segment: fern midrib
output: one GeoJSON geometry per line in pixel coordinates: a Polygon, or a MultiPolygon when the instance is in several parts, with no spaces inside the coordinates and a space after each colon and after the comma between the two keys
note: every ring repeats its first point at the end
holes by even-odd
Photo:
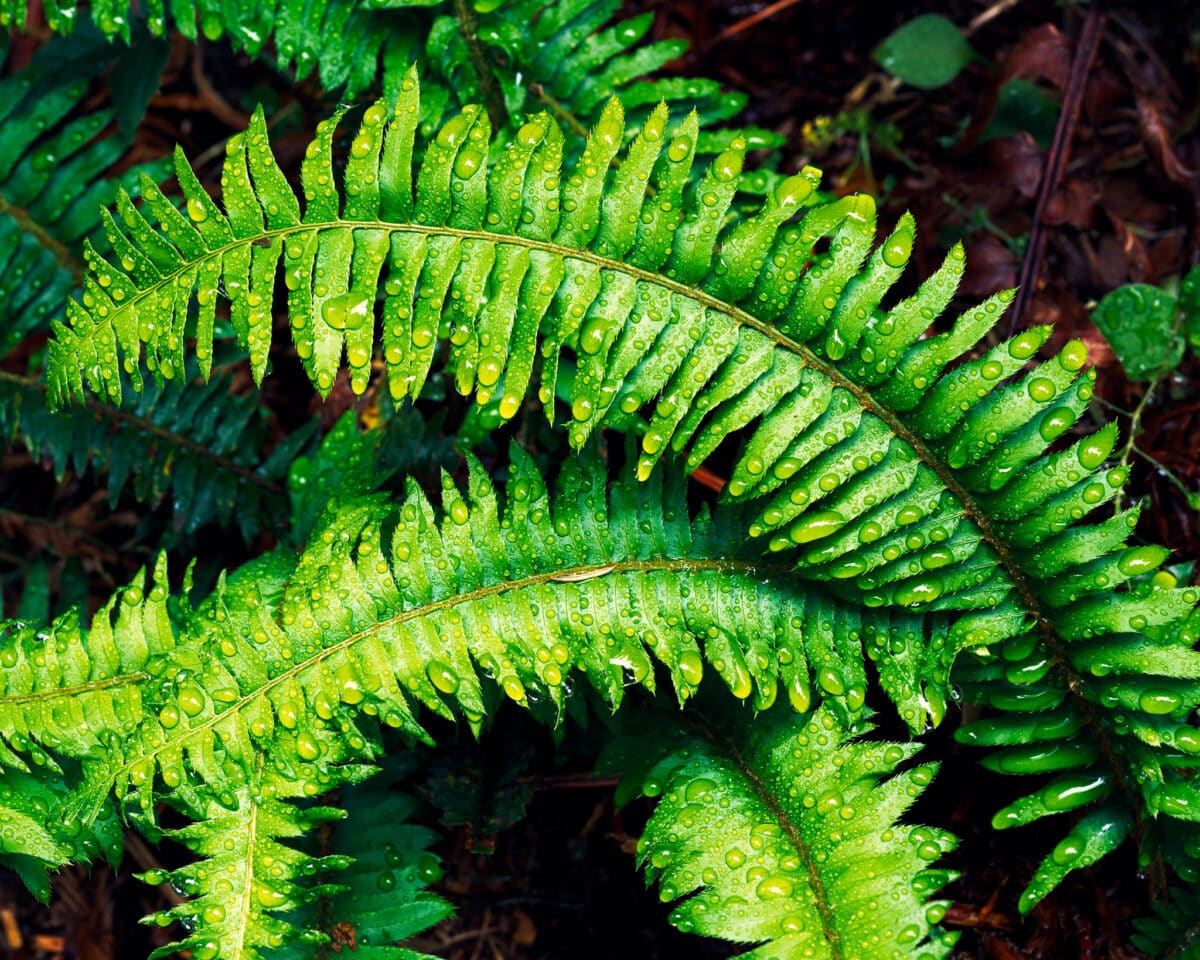
{"type": "Polygon", "coordinates": [[[457,606],[482,600],[499,594],[543,585],[563,577],[586,579],[597,576],[662,572],[683,572],[707,570],[749,574],[767,572],[782,576],[791,573],[790,568],[746,560],[669,559],[661,558],[588,564],[545,572],[513,580],[507,580],[471,591],[443,598],[402,612],[373,624],[318,652],[265,682],[201,723],[179,728],[179,734],[139,754],[135,759],[116,768],[108,780],[112,782],[125,777],[136,766],[187,739],[195,733],[210,729],[233,714],[265,696],[272,690],[363,639],[388,628],[457,606]]]}
{"type": "Polygon", "coordinates": [[[1136,795],[1128,788],[1106,729],[1099,722],[1094,708],[1081,694],[1083,680],[1067,659],[1049,614],[1032,588],[1032,583],[1005,540],[997,533],[987,514],[954,475],[952,469],[932,452],[928,445],[885,406],[876,401],[867,388],[850,379],[803,344],[786,336],[772,325],[708,293],[653,272],[585,250],[536,239],[481,230],[383,221],[332,220],[261,231],[210,251],[207,255],[190,261],[130,299],[123,309],[133,309],[136,304],[200,263],[222,256],[226,251],[258,242],[329,229],[372,229],[429,236],[447,236],[523,247],[589,263],[671,291],[730,317],[736,323],[755,330],[781,348],[787,350],[854,396],[862,408],[880,419],[932,469],[945,488],[960,502],[964,514],[976,524],[984,540],[993,550],[1014,585],[1028,614],[1034,618],[1052,659],[1052,663],[1107,758],[1123,791],[1132,798],[1136,795]]]}
{"type": "Polygon", "coordinates": [[[699,716],[689,716],[689,724],[697,728],[704,737],[732,761],[760,801],[767,809],[800,855],[813,897],[813,903],[821,919],[823,933],[830,949],[830,960],[845,960],[841,935],[836,924],[836,914],[809,846],[793,821],[749,764],[736,743],[726,735],[713,729],[699,716]]]}
{"type": "MultiPolygon", "coordinates": [[[[245,883],[238,896],[239,902],[239,916],[245,919],[238,927],[235,951],[229,960],[238,960],[243,954],[247,929],[249,927],[253,901],[254,861],[254,848],[256,840],[258,805],[254,797],[247,795],[246,802],[250,805],[246,823],[246,834],[247,838],[246,851],[245,883]]],[[[258,774],[261,775],[262,763],[262,755],[258,754],[258,774]]]]}
{"type": "Polygon", "coordinates": [[[32,693],[0,697],[0,704],[11,705],[34,703],[47,703],[64,698],[69,699],[85,694],[126,686],[136,685],[151,680],[150,674],[141,671],[75,685],[32,693]]]}
{"type": "Polygon", "coordinates": [[[493,71],[485,49],[478,36],[479,23],[474,6],[467,0],[453,0],[454,15],[458,23],[460,32],[478,79],[480,93],[484,100],[486,109],[494,129],[504,129],[510,121],[503,91],[493,71]]]}
{"type": "MultiPolygon", "coordinates": [[[[273,480],[258,473],[254,470],[217,453],[207,446],[183,435],[160,426],[143,417],[125,411],[88,396],[84,401],[84,406],[91,410],[97,421],[109,420],[130,425],[163,441],[173,447],[182,448],[222,470],[233,474],[272,494],[283,496],[285,492],[282,486],[273,480]]],[[[20,388],[45,394],[47,386],[39,380],[0,370],[0,381],[11,383],[20,388]]]]}

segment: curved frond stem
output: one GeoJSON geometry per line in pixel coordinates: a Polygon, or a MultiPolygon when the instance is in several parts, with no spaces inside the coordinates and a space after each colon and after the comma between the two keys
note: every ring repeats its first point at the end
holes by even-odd
{"type": "Polygon", "coordinates": [[[12,217],[19,225],[20,229],[35,237],[41,246],[50,251],[58,265],[68,272],[76,283],[82,280],[86,272],[86,264],[50,231],[46,228],[24,208],[10,202],[0,192],[0,216],[12,217]]]}
{"type": "Polygon", "coordinates": [[[454,15],[459,25],[462,38],[467,49],[479,83],[479,90],[494,128],[503,129],[509,124],[509,117],[503,91],[493,71],[490,60],[479,38],[479,20],[471,0],[453,0],[454,15]]]}

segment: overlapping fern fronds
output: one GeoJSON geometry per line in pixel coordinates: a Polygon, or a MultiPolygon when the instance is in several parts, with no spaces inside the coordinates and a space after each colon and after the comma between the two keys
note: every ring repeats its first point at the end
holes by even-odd
{"type": "MultiPolygon", "coordinates": [[[[506,116],[516,117],[537,105],[549,108],[575,132],[584,135],[609,96],[620,94],[625,100],[636,129],[659,101],[697,105],[702,133],[697,144],[700,153],[718,152],[739,135],[754,148],[777,146],[783,139],[768,130],[724,126],[745,107],[746,94],[725,91],[714,80],[651,77],[687,49],[684,40],[644,41],[654,19],[651,13],[613,23],[621,8],[617,0],[560,1],[514,0],[471,4],[437,0],[337,0],[249,2],[206,0],[150,0],[144,11],[151,32],[160,36],[167,29],[167,14],[185,37],[224,38],[251,56],[271,56],[278,67],[302,79],[319,72],[322,88],[353,98],[381,84],[386,92],[396,91],[413,59],[422,60],[426,87],[423,117],[426,133],[433,131],[445,115],[477,100],[488,104],[494,121],[504,128],[506,116]]],[[[127,0],[99,0],[90,4],[91,18],[104,35],[129,41],[134,14],[127,0]]],[[[47,23],[56,32],[70,33],[81,14],[77,0],[54,0],[45,4],[47,23]]],[[[27,0],[0,0],[0,26],[25,24],[27,0]]]]}
{"type": "MultiPolygon", "coordinates": [[[[300,557],[281,549],[238,570],[193,611],[183,595],[169,603],[161,564],[150,584],[128,588],[82,633],[75,618],[56,622],[48,643],[23,632],[0,652],[0,760],[13,768],[50,755],[77,768],[63,817],[91,825],[115,797],[135,822],[153,828],[155,804],[162,799],[206,822],[180,834],[219,863],[186,868],[205,896],[227,868],[246,882],[258,854],[248,846],[257,822],[268,845],[317,814],[266,810],[286,797],[313,797],[361,775],[380,749],[380,730],[388,726],[425,741],[421,709],[479,725],[498,694],[556,719],[573,674],[582,674],[614,706],[631,683],[655,688],[657,664],[665,667],[680,699],[692,695],[710,666],[739,697],[768,710],[782,685],[800,709],[810,707],[810,677],[863,661],[844,633],[833,646],[832,626],[857,616],[789,584],[787,571],[747,557],[736,508],[690,519],[679,475],[665,488],[627,478],[609,491],[598,472],[571,460],[553,498],[527,458],[516,455],[504,506],[477,464],[464,492],[447,480],[438,512],[413,484],[402,507],[378,495],[352,495],[353,485],[329,487],[329,510],[300,557]]],[[[229,913],[207,918],[208,899],[179,910],[198,924],[186,943],[192,950],[214,941],[221,957],[255,956],[241,947],[288,936],[271,917],[304,899],[295,881],[307,861],[287,859],[284,875],[231,927],[229,913]]],[[[862,691],[825,685],[829,714],[849,723],[863,711],[862,691]]],[[[879,615],[875,627],[886,632],[896,616],[879,615]]]]}
{"type": "MultiPolygon", "coordinates": [[[[1057,771],[1057,778],[1003,814],[1002,826],[1078,809],[1085,817],[1044,865],[1022,904],[1027,908],[1075,866],[1093,862],[1138,823],[1146,856],[1164,849],[1188,873],[1200,796],[1190,771],[1200,742],[1189,717],[1199,698],[1192,614],[1197,593],[1143,582],[1165,555],[1154,548],[1126,548],[1135,512],[1090,523],[1119,490],[1126,472],[1103,467],[1116,436],[1110,427],[1068,445],[1061,440],[1086,408],[1095,380],[1079,341],[1028,370],[1050,332],[1038,327],[964,359],[993,326],[1011,295],[998,294],[934,336],[925,332],[950,301],[964,263],[959,246],[911,298],[882,305],[910,257],[915,226],[907,215],[877,248],[874,203],[861,195],[810,208],[817,174],[809,169],[781,183],[756,215],[725,228],[743,152],[735,143],[690,187],[697,126],[691,117],[669,135],[665,108],[655,110],[625,154],[621,105],[608,104],[576,165],[561,169],[562,135],[549,115],[532,116],[493,164],[486,113],[469,107],[442,127],[415,170],[411,157],[420,112],[415,75],[398,98],[367,109],[343,173],[332,172],[333,120],[320,128],[302,166],[303,209],[271,155],[261,114],[229,149],[222,209],[202,191],[182,157],[176,169],[188,199],[188,220],[151,195],[148,208],[162,226],[138,218],[112,231],[111,242],[132,268],[100,261],[52,346],[51,389],[61,401],[90,387],[118,396],[120,365],[136,370],[143,353],[156,377],[180,368],[188,334],[203,358],[219,287],[231,298],[234,325],[261,377],[272,335],[268,310],[277,269],[283,273],[296,349],[317,389],[326,392],[346,356],[354,390],[365,391],[377,355],[395,397],[416,396],[434,364],[444,364],[463,394],[473,394],[489,427],[513,417],[534,381],[551,419],[560,386],[570,398],[568,437],[577,448],[603,425],[640,434],[639,473],[645,477],[668,451],[696,467],[735,434],[742,440],[725,494],[756,503],[748,532],[824,596],[837,596],[851,610],[901,612],[923,627],[882,633],[839,624],[829,637],[860,636],[882,665],[903,662],[929,638],[922,656],[948,661],[965,649],[980,660],[963,672],[973,694],[1004,713],[967,736],[1009,748],[992,762],[1010,772],[1057,771]],[[566,361],[575,367],[572,383],[556,382],[566,361]],[[186,312],[194,297],[201,308],[194,328],[186,312]]],[[[945,704],[934,689],[923,693],[928,714],[939,720],[945,704]]],[[[904,720],[919,727],[923,711],[905,704],[904,720]]],[[[830,692],[848,689],[841,674],[827,678],[830,692]]]]}
{"type": "MultiPolygon", "coordinates": [[[[312,430],[295,433],[265,461],[260,459],[268,422],[253,397],[231,395],[226,378],[184,393],[151,390],[117,405],[91,403],[87,410],[53,414],[46,408],[44,384],[28,371],[0,371],[0,435],[8,444],[19,439],[35,457],[48,459],[60,479],[68,467],[82,473],[89,468],[105,472],[110,502],[114,504],[127,487],[144,503],[171,502],[181,530],[190,533],[208,522],[237,523],[247,539],[286,505],[283,486],[291,456],[306,442],[312,430]]],[[[130,210],[141,183],[166,178],[169,163],[139,165],[114,178],[103,175],[127,148],[120,136],[106,135],[114,117],[108,109],[79,114],[87,83],[86,75],[65,81],[36,59],[29,67],[0,82],[0,316],[0,356],[6,355],[28,335],[44,331],[63,314],[65,301],[86,269],[81,252],[85,242],[105,246],[102,205],[116,200],[130,210]]]]}

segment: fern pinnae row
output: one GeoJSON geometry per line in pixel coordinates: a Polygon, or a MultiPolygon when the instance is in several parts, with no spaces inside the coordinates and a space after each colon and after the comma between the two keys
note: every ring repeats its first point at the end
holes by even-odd
{"type": "MultiPolygon", "coordinates": [[[[168,739],[157,747],[148,749],[114,771],[112,777],[118,784],[140,765],[164,752],[177,749],[180,742],[229,720],[231,715],[252,705],[327,660],[333,659],[366,639],[403,624],[458,606],[467,605],[500,595],[552,583],[576,583],[611,574],[681,573],[705,571],[756,576],[772,568],[756,560],[737,561],[692,559],[672,560],[664,559],[588,565],[544,573],[492,585],[437,601],[420,608],[404,611],[343,639],[273,677],[202,722],[181,728],[177,739],[168,739]]],[[[93,689],[102,689],[136,681],[131,678],[121,678],[122,684],[105,681],[93,689]]],[[[773,571],[781,576],[788,574],[788,568],[778,565],[773,571]]],[[[5,703],[17,703],[29,698],[4,698],[5,703]]],[[[150,679],[149,675],[143,674],[136,679],[150,679]]]]}
{"type": "Polygon", "coordinates": [[[52,253],[57,264],[68,272],[77,284],[84,277],[87,268],[85,263],[71,251],[49,230],[43,226],[23,208],[11,203],[0,192],[0,216],[9,216],[19,225],[21,230],[36,238],[41,245],[52,253]]]}
{"type": "MultiPolygon", "coordinates": [[[[218,468],[232,474],[272,494],[281,495],[285,492],[281,484],[269,477],[216,451],[209,445],[197,441],[177,431],[171,430],[145,417],[91,397],[86,397],[82,404],[95,415],[98,420],[107,420],[127,424],[142,433],[163,440],[173,448],[182,448],[199,458],[208,461],[218,468]]],[[[38,379],[0,370],[0,379],[20,388],[46,394],[47,385],[38,379]]]]}
{"type": "Polygon", "coordinates": [[[801,856],[808,882],[815,895],[815,907],[820,915],[825,938],[829,948],[831,960],[844,960],[845,956],[842,936],[835,919],[836,913],[809,844],[804,839],[790,816],[747,761],[741,748],[732,738],[698,719],[692,724],[699,727],[703,736],[718,745],[724,754],[730,758],[763,805],[768,809],[801,856]]]}
{"type": "Polygon", "coordinates": [[[706,717],[650,715],[620,730],[613,752],[635,762],[626,770],[619,792],[641,789],[646,796],[659,798],[638,846],[639,861],[665,901],[676,901],[669,921],[680,929],[756,946],[738,960],[801,956],[832,960],[875,957],[932,959],[947,956],[958,935],[939,926],[948,903],[934,897],[957,874],[930,865],[956,846],[955,838],[941,830],[898,822],[932,778],[936,765],[924,764],[898,772],[898,766],[917,752],[914,746],[860,739],[873,729],[868,715],[845,728],[822,707],[802,717],[771,709],[753,719],[719,711],[706,717]]]}

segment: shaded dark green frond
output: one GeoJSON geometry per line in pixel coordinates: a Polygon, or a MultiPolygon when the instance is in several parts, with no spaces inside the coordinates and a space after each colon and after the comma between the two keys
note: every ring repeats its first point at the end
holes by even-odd
{"type": "Polygon", "coordinates": [[[1132,938],[1133,944],[1156,960],[1200,960],[1200,895],[1191,890],[1177,888],[1172,890],[1168,901],[1154,903],[1154,917],[1135,921],[1137,931],[1132,938]]]}
{"type": "Polygon", "coordinates": [[[29,333],[47,328],[50,320],[61,316],[66,297],[85,268],[77,252],[79,243],[89,235],[102,243],[100,207],[112,203],[122,185],[133,190],[142,171],[160,177],[167,175],[168,164],[141,166],[113,179],[101,176],[120,156],[127,145],[121,138],[104,134],[114,119],[111,111],[103,110],[73,117],[88,86],[86,73],[67,79],[35,58],[30,66],[0,81],[0,311],[6,319],[0,334],[0,357],[29,333]]]}
{"type": "Polygon", "coordinates": [[[121,137],[103,135],[114,119],[109,109],[72,117],[88,87],[87,75],[66,77],[34,62],[30,67],[0,81],[0,229],[7,218],[14,218],[21,230],[32,233],[68,271],[83,272],[73,249],[88,236],[99,242],[103,240],[96,209],[113,203],[121,189],[135,192],[142,173],[158,180],[169,175],[169,163],[136,166],[117,177],[102,176],[126,150],[127,142],[121,137]]]}
{"type": "Polygon", "coordinates": [[[185,391],[150,388],[140,394],[126,393],[118,407],[94,401],[81,408],[52,413],[46,408],[44,387],[34,379],[0,374],[0,436],[9,441],[17,438],[36,456],[49,461],[60,480],[68,468],[81,475],[90,469],[104,474],[111,506],[127,488],[140,502],[151,505],[169,502],[179,529],[186,535],[213,521],[227,527],[235,522],[248,542],[261,528],[272,529],[287,512],[285,479],[292,458],[311,438],[313,425],[290,434],[264,461],[260,453],[267,439],[267,417],[254,396],[231,394],[229,377],[219,377],[185,391]]]}
{"type": "Polygon", "coordinates": [[[698,154],[719,153],[740,135],[752,150],[778,146],[783,138],[768,130],[723,128],[723,124],[742,111],[747,95],[724,91],[717,81],[683,77],[649,78],[686,51],[687,43],[680,39],[645,41],[653,21],[652,12],[614,22],[622,7],[618,0],[548,3],[544,0],[511,0],[474,13],[469,6],[445,2],[435,5],[454,13],[440,16],[430,25],[424,68],[428,107],[421,114],[426,123],[436,124],[444,115],[471,103],[485,103],[494,123],[500,107],[513,120],[536,110],[548,110],[572,133],[585,139],[589,125],[598,120],[608,98],[619,94],[627,110],[627,135],[636,134],[661,102],[696,110],[701,131],[695,144],[698,154]],[[494,95],[489,86],[493,83],[500,88],[494,95]]]}
{"type": "MultiPolygon", "coordinates": [[[[882,306],[910,257],[915,226],[908,215],[875,247],[875,204],[863,195],[808,209],[816,174],[808,170],[781,183],[757,215],[723,229],[743,154],[724,152],[689,192],[694,144],[686,133],[667,138],[665,111],[648,121],[616,170],[609,167],[625,137],[621,107],[610,102],[578,164],[560,172],[561,133],[548,117],[534,118],[490,166],[486,115],[470,108],[443,127],[414,171],[409,159],[419,111],[415,76],[395,104],[368,108],[342,177],[331,170],[332,123],[322,126],[304,164],[304,213],[271,157],[261,116],[229,152],[223,213],[179,163],[193,221],[173,223],[168,259],[158,266],[145,257],[131,273],[103,263],[52,346],[51,385],[57,397],[118,384],[102,372],[147,353],[156,375],[179,368],[186,306],[197,292],[201,351],[220,281],[232,299],[234,322],[261,376],[270,342],[269,304],[277,268],[283,267],[296,348],[318,390],[328,391],[345,354],[355,390],[365,391],[377,350],[395,396],[416,396],[434,363],[445,363],[463,394],[474,394],[490,427],[514,415],[537,374],[547,413],[553,417],[560,359],[574,363],[569,437],[577,447],[604,424],[641,434],[642,475],[670,450],[695,468],[733,434],[746,438],[726,491],[734,499],[758,499],[749,532],[850,609],[946,615],[947,621],[920,619],[947,661],[963,648],[983,652],[984,665],[966,669],[963,681],[989,704],[1010,713],[1016,743],[1072,738],[1054,762],[1062,778],[1000,819],[1010,825],[1081,805],[1093,816],[1084,826],[1160,817],[1142,836],[1183,828],[1199,811],[1188,759],[1197,735],[1186,718],[1199,700],[1188,619],[1197,592],[1143,587],[1131,579],[1161,563],[1162,551],[1126,548],[1134,513],[1084,525],[1112,500],[1126,473],[1103,468],[1116,436],[1110,427],[1067,446],[1060,439],[1084,413],[1095,382],[1080,341],[1028,370],[1050,331],[1033,328],[966,360],[1012,297],[1000,293],[935,336],[926,329],[949,302],[964,266],[961,247],[908,299],[882,306]]],[[[1102,830],[1086,858],[1048,860],[1025,905],[1124,831],[1102,830]]],[[[160,247],[164,234],[139,221],[117,248],[160,247]]],[[[903,633],[867,636],[895,661],[911,647],[903,633]]],[[[926,699],[935,721],[945,708],[935,693],[926,699]]],[[[1012,760],[1011,769],[1043,769],[1034,761],[1012,760]]]]}
{"type": "MultiPolygon", "coordinates": [[[[428,960],[424,954],[391,945],[418,935],[452,914],[452,905],[426,888],[443,874],[439,859],[428,849],[438,836],[432,829],[411,822],[418,803],[411,795],[397,791],[385,774],[343,789],[337,801],[347,818],[334,826],[326,844],[337,856],[353,861],[331,876],[339,888],[305,905],[311,919],[295,921],[297,926],[315,928],[324,924],[326,934],[337,924],[348,924],[354,931],[354,954],[366,960],[428,960]]],[[[279,954],[280,960],[311,960],[312,947],[299,942],[279,954]]]]}
{"type": "MultiPolygon", "coordinates": [[[[253,57],[264,55],[301,80],[317,72],[325,91],[343,90],[351,98],[382,83],[387,92],[398,88],[411,60],[423,54],[428,91],[423,118],[430,132],[444,116],[470,102],[496,100],[496,108],[514,119],[533,109],[550,109],[578,133],[597,118],[606,99],[619,92],[627,101],[634,131],[661,100],[697,108],[701,128],[717,127],[741,111],[747,96],[724,91],[717,82],[701,78],[648,78],[687,49],[683,40],[644,42],[654,17],[651,13],[613,23],[621,4],[613,0],[580,3],[527,0],[479,5],[453,3],[449,0],[409,3],[328,0],[219,3],[213,0],[149,0],[144,11],[151,33],[164,34],[167,13],[186,37],[224,38],[253,57]]],[[[104,35],[130,41],[133,15],[126,0],[91,2],[91,18],[104,35]]],[[[753,149],[778,146],[783,138],[767,130],[722,128],[703,133],[697,144],[700,154],[720,152],[734,137],[743,136],[753,149]]],[[[70,33],[80,13],[75,0],[53,0],[45,5],[48,24],[58,33],[70,33]]],[[[0,0],[0,26],[24,24],[26,0],[0,0]]]]}
{"type": "MultiPolygon", "coordinates": [[[[159,36],[165,33],[167,13],[184,36],[195,40],[200,33],[212,41],[225,36],[234,47],[256,57],[268,49],[280,70],[294,70],[299,80],[319,71],[323,87],[329,90],[345,89],[350,97],[372,86],[381,72],[399,76],[407,66],[410,52],[419,45],[418,20],[352,0],[319,0],[307,3],[294,0],[223,2],[216,0],[148,0],[134,13],[128,0],[100,0],[89,4],[92,21],[103,35],[130,42],[132,22],[145,15],[150,32],[159,36]]],[[[60,34],[72,34],[77,20],[85,15],[76,0],[49,0],[44,5],[48,26],[60,34]]],[[[23,28],[26,18],[27,0],[0,0],[0,26],[23,28]]]]}
{"type": "Polygon", "coordinates": [[[897,821],[930,781],[935,768],[929,763],[895,774],[896,766],[917,751],[914,746],[852,739],[871,730],[867,722],[847,729],[823,708],[805,717],[775,712],[723,729],[693,728],[650,775],[660,800],[639,844],[639,858],[650,879],[657,879],[664,902],[684,898],[671,912],[670,921],[681,930],[759,946],[740,958],[861,960],[946,957],[958,936],[936,926],[948,903],[929,899],[956,875],[931,864],[955,845],[950,834],[926,826],[898,826],[897,821]]]}
{"type": "Polygon", "coordinates": [[[8,769],[0,773],[0,865],[15,871],[30,890],[43,902],[48,902],[51,893],[48,872],[68,863],[92,863],[102,857],[115,866],[119,864],[123,847],[122,829],[114,805],[108,804],[99,816],[86,827],[77,820],[63,817],[68,794],[58,770],[43,764],[27,771],[8,769]]]}

